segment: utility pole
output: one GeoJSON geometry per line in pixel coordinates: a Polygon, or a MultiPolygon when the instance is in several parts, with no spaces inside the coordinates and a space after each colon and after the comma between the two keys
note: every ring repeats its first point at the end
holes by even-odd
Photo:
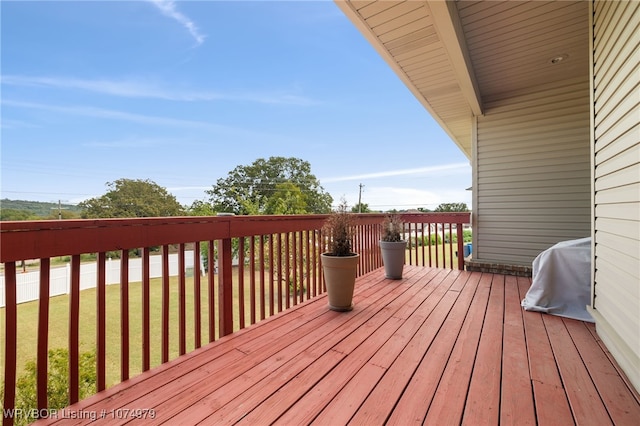
{"type": "Polygon", "coordinates": [[[359,194],[358,209],[358,213],[361,213],[362,208],[361,199],[362,189],[364,186],[361,182],[359,185],[359,194]]]}
{"type": "MultiPolygon", "coordinates": [[[[61,200],[59,200],[58,203],[58,208],[57,206],[58,212],[58,220],[62,220],[62,216],[61,211],[63,209],[68,209],[67,207],[63,208],[61,206],[61,200]]],[[[55,207],[51,207],[52,210],[56,208],[55,207]]]]}

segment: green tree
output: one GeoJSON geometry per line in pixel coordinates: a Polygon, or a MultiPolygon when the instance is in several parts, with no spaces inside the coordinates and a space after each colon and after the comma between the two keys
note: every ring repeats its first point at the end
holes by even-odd
{"type": "Polygon", "coordinates": [[[217,215],[211,204],[205,201],[199,200],[195,200],[192,204],[187,210],[187,213],[191,216],[212,216],[217,215]]]}
{"type": "Polygon", "coordinates": [[[277,215],[300,214],[306,213],[307,203],[308,196],[297,186],[290,182],[276,184],[274,193],[269,197],[265,209],[265,214],[277,215]]]}
{"type": "Polygon", "coordinates": [[[140,217],[157,217],[176,216],[184,214],[184,209],[166,189],[149,180],[120,179],[106,184],[109,189],[103,196],[86,200],[78,204],[83,210],[82,218],[117,218],[140,217]]]}
{"type": "Polygon", "coordinates": [[[20,210],[14,209],[2,208],[0,211],[0,221],[11,221],[34,220],[41,220],[42,218],[26,210],[20,210]]]}
{"type": "Polygon", "coordinates": [[[370,209],[368,204],[364,203],[355,203],[357,204],[352,207],[351,212],[356,213],[371,213],[371,209],[370,209]]]}
{"type": "Polygon", "coordinates": [[[254,214],[269,214],[274,211],[283,211],[301,213],[328,213],[331,209],[332,197],[323,189],[318,180],[311,172],[311,168],[309,163],[300,159],[291,157],[271,157],[267,160],[259,159],[247,166],[239,166],[229,172],[226,178],[218,180],[211,190],[205,191],[209,196],[215,211],[234,213],[239,215],[254,214]],[[293,201],[283,199],[287,194],[295,196],[293,201]]]}
{"type": "Polygon", "coordinates": [[[442,203],[433,211],[438,212],[468,212],[469,210],[466,204],[467,203],[442,203]]]}

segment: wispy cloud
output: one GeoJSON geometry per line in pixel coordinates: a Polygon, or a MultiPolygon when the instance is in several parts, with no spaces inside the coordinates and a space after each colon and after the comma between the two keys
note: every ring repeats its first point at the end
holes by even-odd
{"type": "Polygon", "coordinates": [[[246,130],[203,121],[177,119],[163,116],[138,114],[102,108],[81,105],[67,106],[54,105],[28,102],[15,101],[3,99],[1,103],[4,105],[19,108],[35,109],[57,113],[112,120],[127,121],[142,124],[150,124],[155,126],[172,127],[200,128],[227,134],[252,134],[252,132],[246,130]]]}
{"type": "Polygon", "coordinates": [[[21,108],[47,110],[47,111],[100,118],[107,119],[112,119],[135,122],[146,124],[161,124],[177,126],[212,126],[208,123],[190,120],[175,119],[166,117],[145,115],[87,106],[63,106],[37,103],[7,100],[2,99],[3,105],[21,108]]]}
{"type": "Polygon", "coordinates": [[[418,168],[405,169],[388,171],[384,171],[372,173],[347,176],[323,178],[319,180],[323,183],[327,183],[348,181],[372,179],[397,176],[414,175],[432,175],[444,172],[468,172],[470,167],[468,163],[451,163],[453,164],[448,164],[418,168]]]}
{"type": "Polygon", "coordinates": [[[0,128],[5,129],[29,128],[34,128],[39,127],[32,123],[21,120],[18,120],[8,119],[4,117],[3,118],[0,123],[0,128]]]}
{"type": "Polygon", "coordinates": [[[139,137],[127,137],[120,139],[104,141],[100,141],[96,140],[83,143],[83,146],[99,148],[106,148],[110,149],[115,148],[142,148],[146,149],[156,147],[172,145],[176,145],[176,141],[158,138],[151,138],[139,137]]]}
{"type": "Polygon", "coordinates": [[[229,126],[203,121],[179,119],[163,116],[147,115],[82,105],[65,106],[1,99],[0,104],[16,108],[34,109],[56,113],[110,120],[115,120],[131,122],[159,127],[179,127],[204,130],[224,135],[232,135],[242,137],[249,137],[253,139],[263,139],[272,138],[275,136],[262,132],[258,132],[245,128],[229,126]]]}
{"type": "Polygon", "coordinates": [[[226,93],[202,90],[198,91],[177,89],[170,89],[159,84],[152,84],[147,81],[129,80],[87,79],[41,76],[2,75],[1,80],[4,85],[32,87],[47,87],[55,89],[65,89],[80,90],[112,96],[131,98],[140,98],[190,102],[197,101],[226,101],[249,102],[272,104],[299,105],[304,106],[318,104],[313,100],[284,91],[268,92],[254,92],[226,93]]]}
{"type": "Polygon", "coordinates": [[[176,21],[185,28],[196,41],[196,46],[200,45],[205,41],[206,36],[202,34],[194,22],[188,17],[179,11],[177,9],[175,2],[170,0],[146,0],[150,2],[160,10],[162,14],[176,21]]]}

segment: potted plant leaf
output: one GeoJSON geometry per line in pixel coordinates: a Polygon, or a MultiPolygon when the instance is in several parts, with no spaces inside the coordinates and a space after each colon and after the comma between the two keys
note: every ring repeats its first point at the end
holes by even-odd
{"type": "Polygon", "coordinates": [[[402,279],[403,269],[405,261],[405,254],[407,242],[404,238],[404,222],[398,214],[390,214],[385,217],[382,223],[380,245],[383,262],[385,270],[385,277],[391,279],[402,279]]]}
{"type": "Polygon", "coordinates": [[[322,229],[324,234],[328,237],[329,251],[321,254],[321,259],[325,283],[327,289],[329,309],[337,311],[350,311],[353,307],[353,296],[360,254],[354,253],[352,248],[354,221],[354,216],[348,212],[346,202],[343,200],[339,207],[327,219],[322,229]]]}

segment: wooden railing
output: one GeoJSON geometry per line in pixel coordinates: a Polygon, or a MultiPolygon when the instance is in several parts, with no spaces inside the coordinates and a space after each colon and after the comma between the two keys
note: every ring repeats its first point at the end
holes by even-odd
{"type": "MultiPolygon", "coordinates": [[[[107,348],[107,325],[115,320],[107,316],[106,267],[108,254],[115,252],[120,256],[119,311],[119,380],[125,381],[132,375],[131,351],[140,352],[140,365],[133,367],[134,373],[152,368],[152,345],[160,347],[159,363],[167,362],[172,352],[181,355],[202,345],[203,338],[209,342],[325,292],[319,258],[327,243],[321,230],[326,215],[303,215],[298,216],[233,216],[7,222],[0,222],[0,262],[4,268],[5,287],[4,374],[4,424],[13,424],[13,415],[8,415],[15,406],[18,344],[17,289],[18,263],[27,259],[34,260],[39,270],[36,358],[37,372],[37,410],[47,410],[48,350],[51,345],[49,328],[56,318],[49,319],[50,298],[49,290],[52,261],[59,256],[70,256],[71,274],[68,307],[69,403],[78,402],[80,345],[85,339],[80,332],[81,293],[80,288],[81,255],[94,254],[97,266],[95,302],[96,331],[90,340],[95,343],[97,391],[107,388],[107,348]],[[134,249],[142,259],[142,283],[131,283],[129,276],[129,259],[134,249]],[[159,250],[162,257],[162,278],[150,279],[149,266],[152,253],[159,250]],[[169,277],[169,251],[178,253],[178,277],[169,277]],[[151,335],[152,310],[160,312],[161,336],[151,335]],[[141,320],[140,335],[130,335],[133,314],[141,320]],[[186,250],[194,250],[193,265],[185,265],[186,250]],[[160,293],[161,307],[152,306],[153,292],[160,293]],[[170,323],[171,307],[177,306],[177,324],[170,323]],[[177,292],[177,301],[169,299],[172,292],[177,292]],[[177,338],[170,335],[177,328],[177,338]]],[[[409,264],[463,269],[463,258],[454,254],[463,252],[463,224],[469,224],[470,213],[402,214],[406,227],[406,237],[410,239],[407,260],[409,264]]],[[[377,243],[383,214],[363,214],[357,216],[354,249],[361,254],[358,276],[383,266],[377,243]]]]}

